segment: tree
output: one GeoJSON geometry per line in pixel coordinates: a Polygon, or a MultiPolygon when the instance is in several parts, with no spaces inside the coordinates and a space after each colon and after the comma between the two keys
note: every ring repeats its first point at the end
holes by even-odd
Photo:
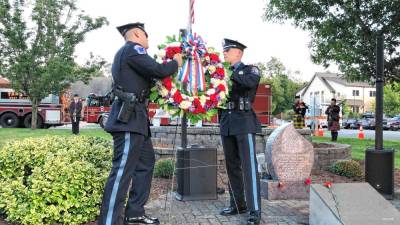
{"type": "Polygon", "coordinates": [[[400,83],[397,83],[397,82],[390,85],[386,85],[384,88],[384,111],[386,115],[390,116],[394,116],[400,114],[400,94],[399,96],[400,90],[400,83]]]}
{"type": "Polygon", "coordinates": [[[83,66],[78,65],[74,59],[75,47],[84,40],[85,34],[101,27],[107,23],[106,18],[102,17],[94,19],[78,10],[75,0],[35,0],[31,1],[17,0],[0,0],[0,73],[9,79],[13,88],[17,91],[26,94],[32,102],[32,129],[36,129],[37,111],[39,102],[51,93],[58,94],[76,80],[86,81],[92,76],[97,74],[104,61],[92,55],[83,66]]]}
{"type": "Polygon", "coordinates": [[[283,64],[278,58],[272,57],[271,60],[266,63],[257,63],[256,66],[260,69],[262,77],[260,82],[270,84],[272,91],[272,105],[271,110],[274,115],[291,109],[294,102],[294,98],[296,94],[304,84],[291,78],[292,73],[286,69],[286,68],[283,64]]]}
{"type": "Polygon", "coordinates": [[[312,58],[314,62],[328,67],[331,62],[336,63],[346,78],[353,81],[357,80],[362,81],[371,81],[375,76],[375,70],[376,54],[375,50],[376,42],[376,38],[378,34],[383,34],[385,42],[385,70],[384,75],[387,81],[400,81],[400,55],[399,51],[400,41],[400,0],[374,0],[368,1],[352,0],[270,0],[266,4],[264,18],[269,21],[281,22],[290,21],[297,27],[312,33],[312,39],[310,45],[312,58]]]}

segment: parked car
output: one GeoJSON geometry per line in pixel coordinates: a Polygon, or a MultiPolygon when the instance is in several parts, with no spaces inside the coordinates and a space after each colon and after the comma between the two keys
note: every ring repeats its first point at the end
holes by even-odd
{"type": "Polygon", "coordinates": [[[357,119],[351,118],[348,119],[346,119],[343,123],[343,127],[346,129],[352,129],[352,127],[356,126],[354,125],[357,121],[357,119]]]}
{"type": "Polygon", "coordinates": [[[356,128],[359,129],[361,125],[363,128],[364,129],[371,129],[371,120],[366,118],[362,118],[362,119],[357,120],[356,124],[357,124],[356,128]]]}
{"type": "Polygon", "coordinates": [[[392,118],[386,121],[388,122],[385,124],[384,125],[384,129],[391,130],[399,130],[400,128],[400,116],[396,116],[392,118]]]}

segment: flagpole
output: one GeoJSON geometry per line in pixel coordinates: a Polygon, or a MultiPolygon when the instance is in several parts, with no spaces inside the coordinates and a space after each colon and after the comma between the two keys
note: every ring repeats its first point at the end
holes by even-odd
{"type": "Polygon", "coordinates": [[[188,19],[188,27],[187,25],[188,34],[191,34],[192,32],[192,26],[194,14],[194,1],[196,0],[187,0],[189,1],[189,5],[188,10],[189,8],[188,19]]]}

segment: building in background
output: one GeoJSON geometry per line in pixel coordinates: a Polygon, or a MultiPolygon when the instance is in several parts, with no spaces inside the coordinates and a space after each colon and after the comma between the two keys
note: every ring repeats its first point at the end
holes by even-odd
{"type": "Polygon", "coordinates": [[[374,111],[373,106],[375,101],[376,91],[375,87],[365,82],[349,82],[342,78],[341,78],[340,74],[334,73],[327,72],[323,73],[315,73],[309,83],[297,93],[301,98],[309,107],[309,109],[306,116],[316,118],[325,119],[325,109],[329,106],[331,98],[336,98],[339,104],[345,100],[347,104],[353,112],[362,113],[374,111]]]}

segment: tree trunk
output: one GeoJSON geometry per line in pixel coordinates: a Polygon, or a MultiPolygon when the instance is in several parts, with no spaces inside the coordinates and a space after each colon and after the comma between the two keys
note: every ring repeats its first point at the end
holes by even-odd
{"type": "Polygon", "coordinates": [[[32,101],[32,116],[31,125],[31,129],[34,130],[37,128],[37,120],[38,110],[38,106],[39,100],[35,98],[33,98],[32,101]]]}

